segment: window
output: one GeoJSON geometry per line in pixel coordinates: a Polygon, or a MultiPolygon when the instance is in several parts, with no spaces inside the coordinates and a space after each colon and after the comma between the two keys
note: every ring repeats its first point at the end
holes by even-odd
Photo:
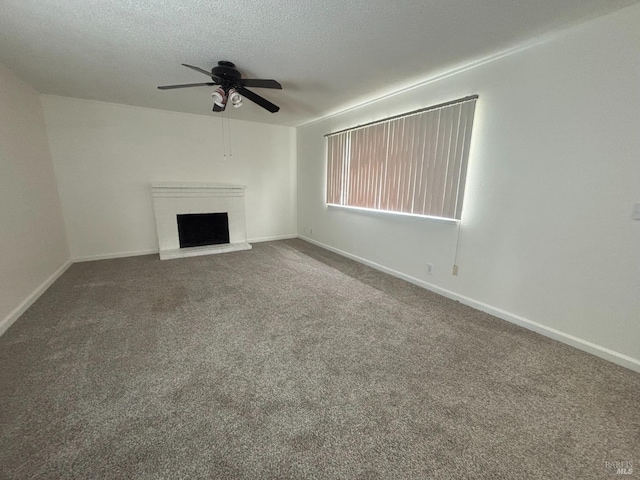
{"type": "Polygon", "coordinates": [[[460,219],[466,174],[467,162],[476,100],[478,96],[473,96],[334,133],[328,135],[327,187],[326,198],[328,204],[420,215],[460,219]]]}

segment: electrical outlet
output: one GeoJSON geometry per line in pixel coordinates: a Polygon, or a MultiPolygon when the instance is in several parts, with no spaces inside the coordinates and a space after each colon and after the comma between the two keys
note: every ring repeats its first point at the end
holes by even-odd
{"type": "Polygon", "coordinates": [[[427,263],[426,267],[428,276],[429,275],[432,275],[433,268],[433,264],[427,263]]]}
{"type": "Polygon", "coordinates": [[[634,204],[633,213],[633,219],[638,220],[640,220],[640,202],[634,204]]]}
{"type": "Polygon", "coordinates": [[[311,227],[309,231],[310,235],[313,235],[313,230],[311,227]]]}
{"type": "Polygon", "coordinates": [[[458,274],[458,265],[453,264],[455,265],[453,265],[452,274],[453,276],[457,276],[458,274]]]}

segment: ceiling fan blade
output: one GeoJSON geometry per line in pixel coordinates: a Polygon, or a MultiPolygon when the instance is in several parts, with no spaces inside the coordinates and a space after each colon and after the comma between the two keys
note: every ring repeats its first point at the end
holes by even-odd
{"type": "Polygon", "coordinates": [[[223,112],[225,110],[226,106],[226,104],[222,107],[214,103],[213,108],[213,112],[223,112]]]}
{"type": "Polygon", "coordinates": [[[208,76],[210,77],[214,77],[212,73],[213,72],[208,71],[198,67],[186,64],[181,64],[184,66],[199,72],[203,73],[208,76]]]}
{"type": "Polygon", "coordinates": [[[184,84],[175,85],[161,86],[156,87],[161,90],[192,87],[203,86],[213,86],[218,84],[212,82],[208,82],[206,83],[184,84]]]}
{"type": "Polygon", "coordinates": [[[240,82],[241,85],[247,87],[265,88],[278,89],[283,89],[280,83],[274,80],[268,79],[241,79],[240,82]]]}
{"type": "Polygon", "coordinates": [[[240,85],[236,85],[236,90],[242,95],[260,106],[264,108],[272,113],[278,112],[280,108],[259,95],[247,89],[240,85]]]}

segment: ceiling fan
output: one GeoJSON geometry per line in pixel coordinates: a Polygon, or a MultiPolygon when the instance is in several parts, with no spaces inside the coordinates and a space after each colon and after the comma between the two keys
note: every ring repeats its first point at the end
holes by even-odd
{"type": "Polygon", "coordinates": [[[240,73],[232,62],[226,61],[219,61],[217,66],[212,68],[210,72],[201,68],[185,64],[182,65],[209,76],[213,82],[174,85],[158,86],[158,89],[162,90],[203,86],[219,86],[212,94],[214,101],[213,112],[220,112],[224,111],[229,100],[236,109],[242,105],[242,96],[250,100],[274,114],[279,111],[279,107],[257,94],[244,87],[268,88],[275,89],[282,89],[281,84],[274,80],[266,79],[243,79],[240,73]]]}

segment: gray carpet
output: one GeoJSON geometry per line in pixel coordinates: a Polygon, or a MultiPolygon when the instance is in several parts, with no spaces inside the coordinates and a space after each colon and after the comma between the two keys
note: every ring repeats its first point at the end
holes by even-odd
{"type": "Polygon", "coordinates": [[[640,375],[540,336],[298,240],[257,244],[252,251],[167,261],[148,256],[74,264],[0,339],[0,474],[2,479],[199,478],[315,478],[390,479],[604,478],[611,474],[604,462],[631,461],[640,469],[640,375]]]}

